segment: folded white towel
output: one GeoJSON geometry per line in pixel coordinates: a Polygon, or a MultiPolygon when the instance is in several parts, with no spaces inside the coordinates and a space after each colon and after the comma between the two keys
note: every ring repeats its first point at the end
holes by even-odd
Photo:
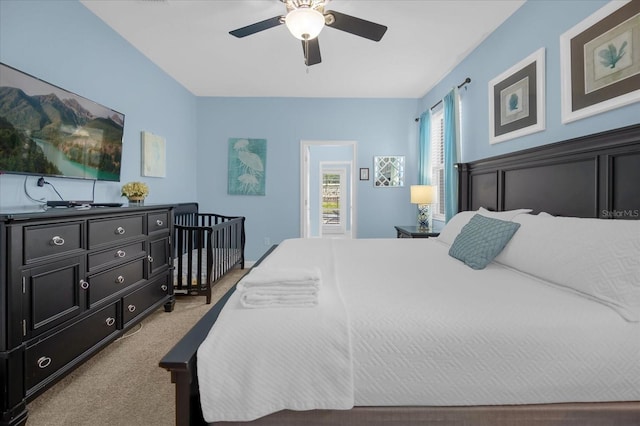
{"type": "Polygon", "coordinates": [[[282,286],[293,286],[295,285],[310,288],[319,288],[321,278],[319,269],[315,268],[262,268],[258,267],[251,270],[251,272],[244,277],[241,282],[243,288],[282,286]]]}
{"type": "Polygon", "coordinates": [[[281,307],[312,307],[318,305],[318,293],[320,286],[320,273],[318,269],[298,269],[294,268],[280,269],[256,268],[240,281],[237,288],[241,293],[240,301],[243,307],[248,308],[281,307]]]}
{"type": "Polygon", "coordinates": [[[242,293],[240,299],[241,305],[245,308],[289,307],[312,307],[318,305],[318,295],[317,290],[313,289],[291,291],[291,289],[282,289],[277,287],[273,287],[265,291],[257,288],[245,289],[242,293]]]}

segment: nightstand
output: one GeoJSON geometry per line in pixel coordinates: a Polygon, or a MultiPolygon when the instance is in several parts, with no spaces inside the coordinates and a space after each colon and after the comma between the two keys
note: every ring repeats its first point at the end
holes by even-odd
{"type": "Polygon", "coordinates": [[[432,232],[428,229],[422,229],[417,226],[395,226],[397,233],[397,238],[424,238],[435,237],[439,236],[439,232],[432,232]]]}

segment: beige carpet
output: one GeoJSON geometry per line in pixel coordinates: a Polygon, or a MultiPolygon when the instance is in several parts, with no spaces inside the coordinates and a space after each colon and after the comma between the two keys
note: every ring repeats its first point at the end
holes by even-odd
{"type": "Polygon", "coordinates": [[[206,305],[204,297],[178,296],[174,311],[168,314],[161,308],[145,319],[137,332],[139,326],[134,327],[127,336],[114,342],[37,398],[28,405],[29,417],[27,422],[28,426],[113,425],[123,426],[132,425],[173,425],[175,416],[174,387],[170,379],[170,373],[158,366],[159,361],[180,339],[247,270],[236,269],[231,272],[213,288],[212,304],[206,305]]]}

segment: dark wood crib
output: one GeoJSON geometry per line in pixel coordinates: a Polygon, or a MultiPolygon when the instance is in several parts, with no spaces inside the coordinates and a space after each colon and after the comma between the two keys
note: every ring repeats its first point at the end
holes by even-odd
{"type": "Polygon", "coordinates": [[[211,287],[237,265],[244,269],[245,230],[244,229],[245,217],[239,216],[227,216],[211,213],[199,213],[197,203],[183,203],[176,206],[174,213],[173,247],[174,253],[174,293],[201,296],[206,296],[206,304],[211,303],[211,287]]]}

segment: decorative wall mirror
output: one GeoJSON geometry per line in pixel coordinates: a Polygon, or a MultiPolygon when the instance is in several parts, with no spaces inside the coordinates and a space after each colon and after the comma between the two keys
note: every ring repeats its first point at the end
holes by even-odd
{"type": "Polygon", "coordinates": [[[404,156],[374,156],[374,186],[379,187],[400,187],[404,186],[404,156]]]}

